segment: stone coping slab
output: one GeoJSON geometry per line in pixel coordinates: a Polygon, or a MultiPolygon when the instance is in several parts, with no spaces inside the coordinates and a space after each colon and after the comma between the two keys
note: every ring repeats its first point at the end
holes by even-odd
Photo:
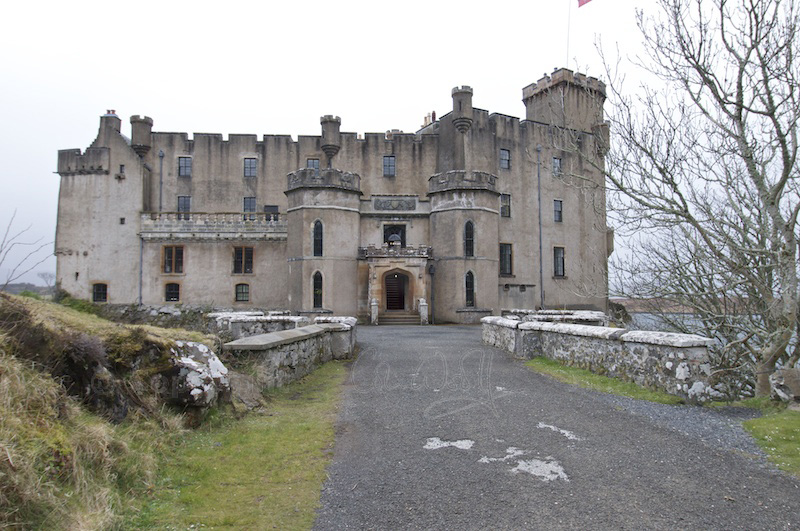
{"type": "Polygon", "coordinates": [[[314,318],[315,324],[328,323],[336,323],[344,325],[349,329],[356,326],[358,320],[354,317],[348,316],[319,316],[314,318]]]}
{"type": "Polygon", "coordinates": [[[515,329],[522,321],[502,317],[494,316],[488,316],[481,319],[481,323],[495,325],[515,329]]]}
{"type": "Polygon", "coordinates": [[[628,331],[624,329],[613,328],[596,326],[538,321],[530,321],[520,323],[517,328],[521,330],[543,331],[577,336],[607,339],[618,339],[628,331]]]}
{"type": "Polygon", "coordinates": [[[699,347],[697,346],[709,347],[714,344],[714,340],[697,335],[654,331],[627,331],[621,338],[622,341],[653,344],[680,347],[699,347]]]}
{"type": "Polygon", "coordinates": [[[310,325],[304,327],[256,335],[243,338],[224,344],[223,349],[227,351],[234,350],[266,350],[321,335],[329,331],[338,331],[343,330],[339,324],[328,324],[310,325]]]}

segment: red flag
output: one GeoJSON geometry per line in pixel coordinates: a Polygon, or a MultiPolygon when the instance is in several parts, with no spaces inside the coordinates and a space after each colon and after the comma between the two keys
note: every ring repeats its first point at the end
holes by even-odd
{"type": "Polygon", "coordinates": [[[592,0],[578,0],[578,7],[580,7],[586,4],[592,0]]]}

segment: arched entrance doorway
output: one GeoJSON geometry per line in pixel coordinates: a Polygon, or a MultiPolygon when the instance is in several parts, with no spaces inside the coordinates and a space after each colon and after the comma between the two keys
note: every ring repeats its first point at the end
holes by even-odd
{"type": "Polygon", "coordinates": [[[390,272],[385,276],[384,283],[384,289],[386,304],[386,310],[405,310],[409,279],[407,275],[401,272],[390,272]]]}

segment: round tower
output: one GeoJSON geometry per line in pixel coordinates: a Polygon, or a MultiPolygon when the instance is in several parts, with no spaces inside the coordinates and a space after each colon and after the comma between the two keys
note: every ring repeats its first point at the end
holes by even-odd
{"type": "Polygon", "coordinates": [[[339,152],[341,145],[341,140],[340,129],[341,121],[340,117],[331,115],[326,115],[321,117],[322,135],[322,143],[321,148],[328,159],[328,168],[332,168],[332,158],[339,152]]]}
{"type": "Polygon", "coordinates": [[[498,295],[497,284],[499,260],[497,243],[499,239],[499,223],[497,177],[491,173],[469,170],[453,170],[434,175],[429,179],[430,215],[430,238],[436,260],[433,303],[436,322],[475,323],[498,307],[498,295]]]}
{"type": "Polygon", "coordinates": [[[321,169],[317,175],[314,169],[303,168],[289,174],[286,194],[288,199],[287,230],[287,255],[289,263],[289,281],[290,309],[304,313],[334,313],[340,315],[356,315],[358,292],[358,249],[360,241],[360,177],[356,174],[334,169],[321,169]]]}
{"type": "Polygon", "coordinates": [[[153,123],[152,118],[146,116],[141,118],[139,115],[132,115],[130,119],[132,130],[131,146],[140,157],[144,157],[151,148],[151,135],[153,123]]]}

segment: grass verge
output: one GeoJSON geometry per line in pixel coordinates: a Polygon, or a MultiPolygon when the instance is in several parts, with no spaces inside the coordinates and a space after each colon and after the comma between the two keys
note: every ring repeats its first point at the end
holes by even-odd
{"type": "Polygon", "coordinates": [[[672,405],[685,403],[682,398],[662,392],[644,388],[634,383],[595,374],[587,370],[565,366],[557,361],[542,357],[536,357],[526,362],[526,365],[537,372],[549,375],[559,381],[602,392],[624,396],[636,399],[672,405]]]}
{"type": "Polygon", "coordinates": [[[767,396],[758,398],[753,398],[728,404],[737,407],[748,407],[761,410],[763,416],[759,418],[745,421],[743,426],[767,454],[770,461],[780,469],[800,478],[800,412],[788,410],[786,404],[770,400],[767,396]]]}
{"type": "Polygon", "coordinates": [[[268,393],[268,409],[261,414],[251,414],[239,420],[222,420],[185,435],[181,445],[166,455],[152,499],[131,524],[138,528],[173,528],[182,529],[201,524],[207,528],[228,527],[257,529],[310,529],[313,523],[327,466],[332,455],[336,411],[346,370],[342,363],[328,362],[301,381],[268,393]]]}

